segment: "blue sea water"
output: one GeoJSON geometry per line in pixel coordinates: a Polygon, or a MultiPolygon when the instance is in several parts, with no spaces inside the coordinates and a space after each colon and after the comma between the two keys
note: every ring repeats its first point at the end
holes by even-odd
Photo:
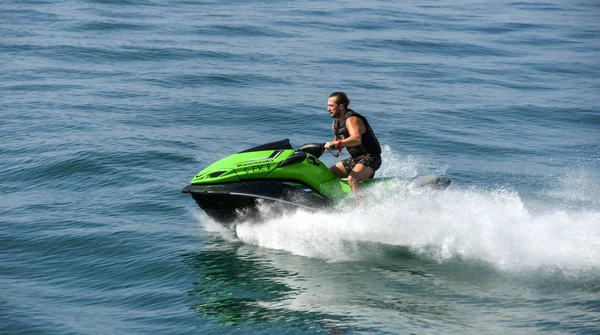
{"type": "MultiPolygon", "coordinates": [[[[600,333],[600,3],[591,0],[507,1],[323,1],[3,0],[0,9],[0,333],[13,334],[447,334],[600,333]],[[299,211],[255,225],[240,223],[234,233],[211,221],[181,190],[200,169],[223,156],[263,143],[289,137],[293,145],[331,140],[331,119],[325,109],[329,93],[347,91],[355,110],[367,116],[384,147],[383,165],[376,175],[408,178],[435,173],[453,179],[450,189],[438,194],[407,190],[371,190],[369,207],[353,210],[334,208],[318,212],[299,211]]],[[[324,155],[327,165],[337,160],[324,155]]]]}

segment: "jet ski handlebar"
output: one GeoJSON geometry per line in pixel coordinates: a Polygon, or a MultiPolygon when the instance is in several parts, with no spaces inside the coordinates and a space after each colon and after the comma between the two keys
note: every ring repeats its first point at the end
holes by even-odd
{"type": "Polygon", "coordinates": [[[318,158],[324,153],[325,149],[325,143],[309,143],[302,145],[298,150],[314,156],[318,158]]]}

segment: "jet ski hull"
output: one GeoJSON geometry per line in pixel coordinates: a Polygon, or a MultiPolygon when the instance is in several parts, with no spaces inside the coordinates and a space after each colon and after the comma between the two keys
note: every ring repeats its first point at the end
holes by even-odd
{"type": "MultiPolygon", "coordinates": [[[[266,203],[276,213],[280,213],[286,210],[302,208],[310,210],[315,210],[333,205],[335,202],[303,184],[291,181],[260,180],[235,183],[208,185],[188,185],[182,189],[182,193],[190,193],[200,208],[210,217],[217,222],[228,223],[235,221],[261,219],[257,204],[266,203]]],[[[442,190],[448,187],[451,181],[447,178],[441,178],[437,176],[428,176],[412,180],[411,184],[415,187],[428,187],[438,190],[442,190]]],[[[373,183],[391,181],[395,178],[383,178],[367,181],[367,183],[373,183]]]]}
{"type": "Polygon", "coordinates": [[[183,188],[181,192],[191,194],[193,198],[201,209],[205,211],[208,216],[219,222],[225,223],[239,220],[256,219],[260,216],[257,207],[259,203],[268,203],[279,210],[303,208],[310,209],[320,208],[331,204],[331,201],[318,192],[303,184],[291,181],[265,180],[256,180],[234,183],[207,185],[189,185],[183,188]]]}

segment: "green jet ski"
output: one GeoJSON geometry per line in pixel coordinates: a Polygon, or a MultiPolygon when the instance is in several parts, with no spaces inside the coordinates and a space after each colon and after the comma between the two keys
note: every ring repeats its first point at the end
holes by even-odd
{"type": "MultiPolygon", "coordinates": [[[[257,206],[260,202],[272,204],[281,209],[288,208],[303,208],[311,210],[328,207],[349,196],[352,192],[346,180],[337,178],[319,158],[325,151],[324,143],[313,143],[305,144],[295,151],[287,138],[279,141],[263,144],[226,157],[210,165],[196,175],[187,186],[182,189],[182,193],[189,193],[205,213],[217,222],[226,223],[258,217],[259,213],[257,206]]],[[[428,176],[410,180],[413,185],[430,187],[443,190],[451,183],[450,179],[436,176],[428,176]]],[[[362,188],[374,183],[395,180],[399,178],[375,178],[361,182],[362,188]]]]}

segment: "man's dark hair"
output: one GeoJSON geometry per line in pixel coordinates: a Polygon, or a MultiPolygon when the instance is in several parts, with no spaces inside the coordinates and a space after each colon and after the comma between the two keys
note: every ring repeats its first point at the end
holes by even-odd
{"type": "Polygon", "coordinates": [[[328,97],[335,97],[335,100],[338,105],[341,104],[343,104],[347,110],[350,103],[350,100],[347,95],[343,92],[334,92],[328,97]]]}

